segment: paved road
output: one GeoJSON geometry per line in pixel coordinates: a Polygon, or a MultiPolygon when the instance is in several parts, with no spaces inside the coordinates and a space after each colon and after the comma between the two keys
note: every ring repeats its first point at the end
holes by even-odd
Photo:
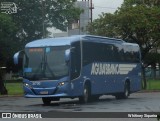
{"type": "MultiPolygon", "coordinates": [[[[33,98],[15,97],[8,97],[0,98],[0,112],[10,112],[14,111],[19,112],[26,112],[30,111],[41,112],[47,112],[54,113],[55,111],[58,112],[136,112],[160,112],[160,92],[152,92],[148,93],[135,93],[130,96],[129,99],[117,100],[112,96],[102,96],[99,101],[86,104],[79,104],[78,99],[70,100],[72,99],[61,99],[60,102],[51,102],[53,103],[49,106],[44,106],[42,103],[41,99],[37,98],[33,98]]],[[[154,119],[147,120],[149,119],[142,119],[145,121],[149,121],[153,120],[154,121],[158,121],[154,119]]],[[[96,119],[90,120],[91,119],[87,119],[87,121],[96,121],[96,119]]],[[[127,120],[132,121],[132,119],[122,119],[122,121],[123,121],[127,120]]],[[[121,119],[116,119],[116,121],[121,121],[121,119]]],[[[111,119],[108,121],[112,121],[115,119],[111,119]]],[[[135,119],[133,120],[137,121],[140,119],[135,119]]],[[[61,119],[54,119],[58,121],[61,119]]],[[[78,119],[78,121],[84,121],[79,119],[78,119]]],[[[101,120],[97,119],[98,120],[100,121],[104,119],[101,119],[101,120]]]]}
{"type": "Polygon", "coordinates": [[[0,98],[0,112],[13,111],[39,111],[43,112],[54,111],[73,112],[160,112],[160,92],[153,92],[151,93],[135,93],[130,95],[129,99],[117,100],[114,97],[110,96],[104,96],[100,97],[100,100],[98,101],[86,104],[79,104],[78,99],[70,100],[72,99],[61,99],[60,102],[51,102],[53,103],[49,106],[44,106],[40,98],[34,98],[14,97],[8,97],[0,98]]]}

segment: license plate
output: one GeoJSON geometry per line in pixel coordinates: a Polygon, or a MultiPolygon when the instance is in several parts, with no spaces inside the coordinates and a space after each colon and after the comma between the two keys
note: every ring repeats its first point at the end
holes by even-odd
{"type": "Polygon", "coordinates": [[[46,95],[47,93],[48,95],[48,91],[41,91],[40,94],[46,95]]]}

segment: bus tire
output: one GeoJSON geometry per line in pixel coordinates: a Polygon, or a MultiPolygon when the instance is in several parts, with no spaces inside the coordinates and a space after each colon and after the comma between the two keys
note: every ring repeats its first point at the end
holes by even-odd
{"type": "Polygon", "coordinates": [[[43,104],[46,105],[50,105],[51,103],[51,99],[49,98],[44,97],[43,99],[42,97],[43,104]]]}
{"type": "Polygon", "coordinates": [[[116,99],[127,99],[129,97],[130,93],[130,87],[128,82],[126,82],[124,86],[124,91],[125,92],[121,93],[115,95],[116,99]]]}
{"type": "Polygon", "coordinates": [[[79,102],[81,103],[85,103],[89,102],[90,96],[90,90],[88,85],[86,85],[84,86],[83,95],[79,97],[79,102]]]}
{"type": "Polygon", "coordinates": [[[130,93],[130,87],[128,82],[126,82],[125,85],[123,96],[124,99],[127,99],[129,97],[130,93]]]}

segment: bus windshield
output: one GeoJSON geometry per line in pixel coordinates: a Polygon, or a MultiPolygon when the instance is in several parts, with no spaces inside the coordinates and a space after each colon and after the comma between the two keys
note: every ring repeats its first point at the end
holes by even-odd
{"type": "Polygon", "coordinates": [[[24,67],[24,78],[36,81],[37,80],[47,80],[49,79],[54,80],[59,79],[67,75],[68,73],[68,68],[65,61],[65,50],[69,48],[68,46],[62,46],[58,47],[53,47],[35,48],[26,48],[25,52],[24,67]]]}

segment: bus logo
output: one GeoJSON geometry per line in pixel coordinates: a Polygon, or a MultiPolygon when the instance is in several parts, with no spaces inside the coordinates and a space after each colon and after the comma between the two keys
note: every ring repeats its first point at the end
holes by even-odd
{"type": "Polygon", "coordinates": [[[123,74],[127,74],[136,67],[136,64],[115,64],[101,63],[92,63],[91,74],[92,75],[112,75],[123,74]]]}

